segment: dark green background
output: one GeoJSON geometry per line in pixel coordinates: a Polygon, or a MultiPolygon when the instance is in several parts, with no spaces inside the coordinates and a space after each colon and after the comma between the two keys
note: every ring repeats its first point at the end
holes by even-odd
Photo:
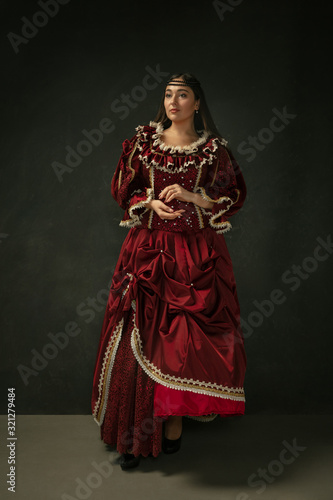
{"type": "Polygon", "coordinates": [[[306,3],[299,1],[264,2],[257,0],[244,1],[220,18],[212,2],[133,2],[71,1],[59,7],[59,12],[15,53],[7,33],[22,34],[23,16],[30,20],[41,8],[36,1],[1,1],[2,98],[1,107],[1,217],[0,221],[1,291],[1,400],[4,413],[7,387],[16,387],[18,413],[89,413],[93,371],[108,288],[127,230],[118,226],[123,213],[110,195],[110,182],[121,151],[121,143],[135,134],[135,127],[154,119],[163,90],[163,81],[130,109],[126,118],[111,109],[112,103],[142,84],[148,66],[170,74],[180,71],[192,71],[202,83],[213,116],[222,134],[227,139],[243,171],[249,193],[243,209],[231,221],[234,229],[225,236],[233,260],[242,317],[245,322],[261,302],[268,299],[275,288],[286,298],[246,336],[247,365],[246,390],[248,413],[332,413],[331,391],[332,381],[332,254],[305,278],[300,278],[296,291],[281,276],[313,255],[319,237],[326,241],[332,231],[332,182],[331,95],[327,73],[331,58],[327,55],[330,12],[327,2],[306,3]],[[65,163],[66,145],[75,148],[85,137],[81,131],[95,129],[104,117],[113,121],[114,128],[60,183],[52,167],[53,162],[65,163]],[[73,321],[79,330],[45,367],[24,382],[17,368],[20,364],[31,368],[33,353],[42,352],[52,335],[63,331],[73,321]],[[240,144],[268,127],[275,110],[284,110],[296,116],[250,160],[240,144]]]}

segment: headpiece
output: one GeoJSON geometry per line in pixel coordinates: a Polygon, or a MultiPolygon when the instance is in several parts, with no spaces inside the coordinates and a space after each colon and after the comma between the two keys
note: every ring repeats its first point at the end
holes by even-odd
{"type": "Polygon", "coordinates": [[[200,82],[198,81],[189,80],[183,79],[185,80],[170,79],[167,83],[166,85],[173,85],[178,86],[180,85],[192,87],[198,87],[200,86],[200,82]]]}

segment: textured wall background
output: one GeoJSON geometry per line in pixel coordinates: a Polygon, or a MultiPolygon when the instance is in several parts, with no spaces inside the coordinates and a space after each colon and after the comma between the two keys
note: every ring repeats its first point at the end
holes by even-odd
{"type": "Polygon", "coordinates": [[[123,213],[110,196],[110,182],[121,151],[121,141],[134,135],[136,125],[147,123],[155,116],[167,76],[178,71],[191,71],[201,80],[216,124],[232,148],[247,181],[248,199],[240,213],[231,220],[234,229],[225,235],[234,265],[248,358],[246,383],[247,413],[330,413],[333,408],[327,396],[331,391],[332,326],[330,317],[332,297],[332,208],[331,197],[332,165],[328,81],[326,77],[328,34],[325,24],[330,15],[327,4],[308,9],[302,1],[262,2],[258,0],[215,2],[117,2],[115,6],[103,1],[47,0],[1,2],[2,89],[1,120],[1,208],[0,231],[1,276],[1,376],[2,394],[9,387],[16,387],[18,413],[89,413],[93,370],[109,285],[127,229],[118,227],[123,213]]]}

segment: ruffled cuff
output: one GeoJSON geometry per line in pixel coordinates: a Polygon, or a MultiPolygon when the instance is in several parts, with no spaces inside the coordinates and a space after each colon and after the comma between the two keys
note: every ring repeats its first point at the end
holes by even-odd
{"type": "Polygon", "coordinates": [[[132,196],[123,218],[119,225],[125,227],[129,228],[141,225],[142,216],[150,209],[146,206],[154,197],[153,189],[146,187],[144,191],[138,190],[132,193],[132,196]]]}
{"type": "Polygon", "coordinates": [[[224,214],[229,211],[232,206],[237,203],[241,192],[237,189],[233,190],[228,196],[224,195],[216,199],[212,198],[208,195],[203,187],[198,187],[198,191],[202,198],[207,201],[215,203],[211,209],[203,209],[204,213],[209,216],[209,225],[219,233],[227,231],[232,227],[226,216],[224,214]]]}

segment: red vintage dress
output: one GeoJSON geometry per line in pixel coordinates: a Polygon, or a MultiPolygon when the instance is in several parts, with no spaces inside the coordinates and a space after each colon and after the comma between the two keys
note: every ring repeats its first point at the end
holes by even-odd
{"type": "Polygon", "coordinates": [[[203,130],[198,140],[183,148],[167,145],[162,141],[163,127],[162,123],[150,122],[149,126],[138,126],[132,139],[123,141],[123,150],[111,182],[111,193],[125,213],[120,225],[130,229],[122,246],[113,277],[100,338],[94,374],[92,400],[92,413],[101,430],[101,438],[122,453],[132,447],[134,455],[157,456],[161,449],[162,421],[170,415],[181,415],[200,420],[211,420],[217,416],[240,415],[244,413],[244,391],[243,386],[246,364],[243,336],[240,325],[240,312],[232,264],[223,234],[231,228],[228,218],[240,209],[246,196],[246,186],[241,172],[233,156],[226,147],[226,141],[203,130]],[[173,199],[167,204],[175,209],[185,209],[184,215],[173,220],[163,220],[145,204],[157,198],[164,187],[176,183],[190,191],[197,192],[206,200],[214,202],[213,209],[203,208],[193,203],[173,199]]]}

